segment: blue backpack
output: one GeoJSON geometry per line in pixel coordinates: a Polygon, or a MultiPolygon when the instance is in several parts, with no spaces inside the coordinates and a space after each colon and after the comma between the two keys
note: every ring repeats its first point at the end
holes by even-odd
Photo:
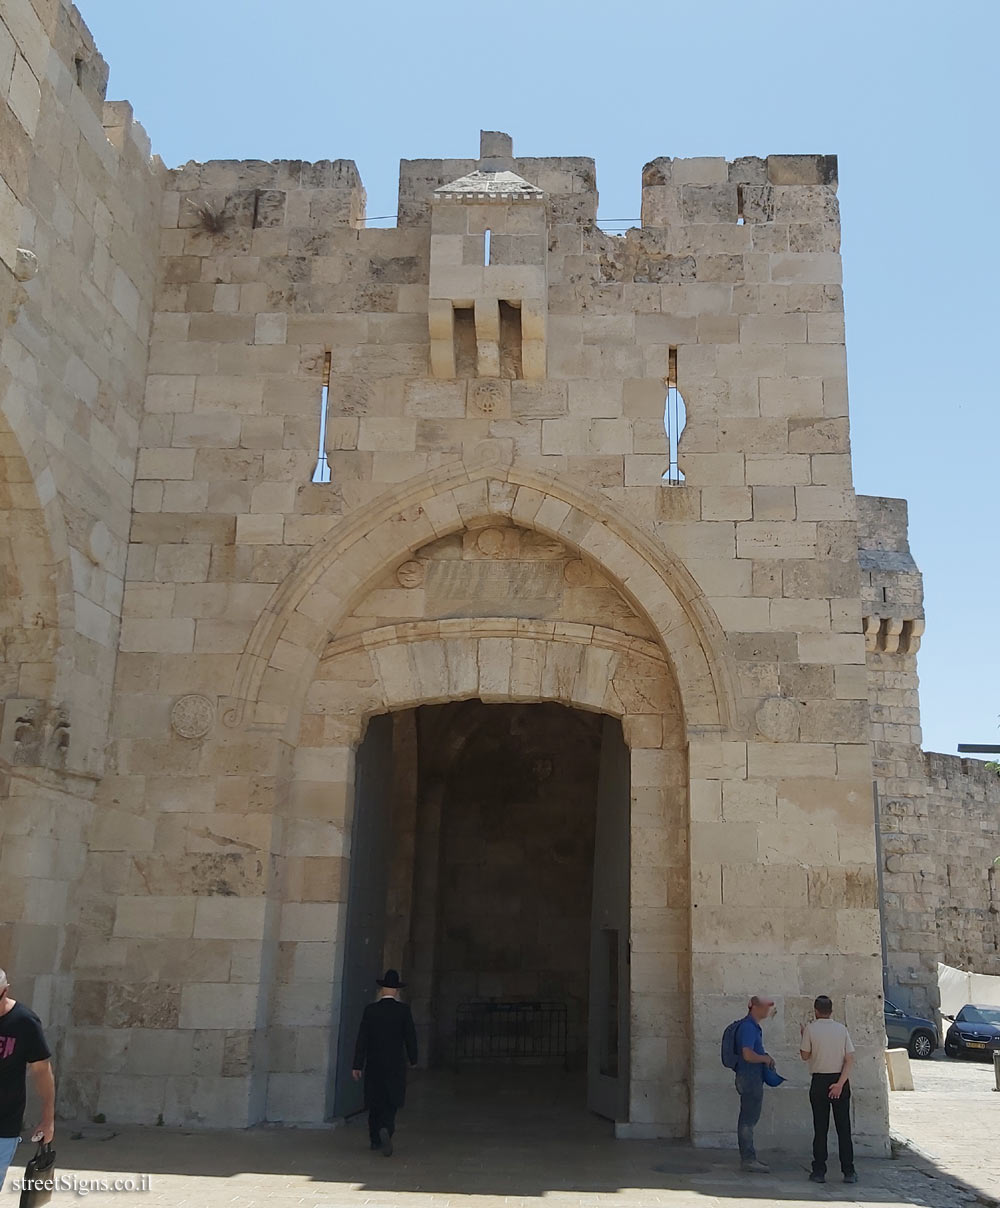
{"type": "Polygon", "coordinates": [[[739,1055],[737,1044],[737,1032],[746,1017],[743,1017],[729,1024],[724,1031],[721,1043],[721,1060],[724,1067],[736,1071],[739,1055]]]}

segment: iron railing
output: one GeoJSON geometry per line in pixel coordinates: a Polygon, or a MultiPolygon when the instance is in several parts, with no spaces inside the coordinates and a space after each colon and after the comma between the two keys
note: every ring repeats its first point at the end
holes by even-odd
{"type": "Polygon", "coordinates": [[[456,1010],[455,1033],[455,1062],[495,1061],[539,1063],[559,1060],[565,1065],[568,1058],[567,1033],[567,1009],[564,1003],[548,1001],[514,1001],[481,1000],[460,1003],[456,1010]]]}

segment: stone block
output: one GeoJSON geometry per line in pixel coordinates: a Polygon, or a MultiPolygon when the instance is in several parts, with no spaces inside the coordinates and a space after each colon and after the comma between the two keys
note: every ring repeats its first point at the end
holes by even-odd
{"type": "Polygon", "coordinates": [[[832,743],[748,743],[748,775],[752,777],[771,778],[805,777],[815,775],[835,776],[837,768],[835,748],[832,743]]]}
{"type": "Polygon", "coordinates": [[[777,630],[786,630],[793,633],[812,632],[826,633],[831,629],[830,605],[828,600],[792,599],[774,599],[770,601],[770,625],[777,630]]]}
{"type": "Polygon", "coordinates": [[[251,1028],[255,1026],[259,988],[255,984],[187,983],[180,988],[180,999],[179,1026],[183,1029],[228,1029],[251,1028]]]}
{"type": "Polygon", "coordinates": [[[806,458],[789,454],[780,454],[775,456],[747,454],[745,467],[747,485],[790,486],[798,484],[809,484],[811,469],[806,458]]]}
{"type": "Polygon", "coordinates": [[[733,780],[722,782],[722,810],[724,820],[728,822],[751,822],[771,819],[776,817],[776,792],[772,785],[755,781],[739,781],[733,780]]]}
{"type": "Polygon", "coordinates": [[[113,931],[114,936],[157,939],[190,937],[193,931],[195,899],[189,898],[147,895],[119,897],[116,904],[113,931]]]}
{"type": "Polygon", "coordinates": [[[750,489],[744,486],[730,486],[726,487],[705,487],[701,493],[701,517],[705,520],[749,520],[753,515],[753,510],[750,489]]]}
{"type": "Polygon", "coordinates": [[[340,903],[318,902],[287,902],[282,907],[279,933],[280,939],[288,941],[323,941],[339,936],[343,908],[340,903]]]}
{"type": "Polygon", "coordinates": [[[13,68],[9,78],[6,100],[7,104],[29,138],[34,136],[38,120],[41,101],[41,94],[38,79],[26,60],[20,53],[15,52],[13,68]]]}
{"type": "Polygon", "coordinates": [[[290,1124],[312,1122],[321,1117],[325,1110],[327,1079],[325,1072],[317,1073],[273,1073],[268,1077],[267,1094],[267,1119],[290,1124]]]}
{"type": "Polygon", "coordinates": [[[736,527],[737,556],[743,558],[768,559],[778,558],[785,559],[810,558],[814,556],[816,547],[816,537],[815,524],[800,522],[764,522],[755,520],[738,523],[736,527]]]}
{"type": "Polygon", "coordinates": [[[799,661],[803,663],[848,664],[864,662],[864,643],[861,634],[815,633],[803,633],[798,636],[798,649],[799,661]]]}
{"type": "Polygon", "coordinates": [[[837,157],[830,155],[769,155],[766,160],[767,179],[773,185],[831,185],[836,186],[838,177],[837,157]]]}
{"type": "Polygon", "coordinates": [[[190,411],[194,404],[194,391],[196,379],[194,375],[182,375],[160,374],[148,376],[146,384],[145,406],[148,413],[168,413],[190,411]]]}
{"type": "Polygon", "coordinates": [[[754,485],[752,489],[752,518],[762,522],[775,521],[790,521],[796,519],[794,487],[789,486],[754,485]]]}
{"type": "Polygon", "coordinates": [[[670,161],[670,182],[675,185],[720,185],[729,183],[729,165],[724,157],[694,157],[692,158],[676,158],[670,161]]]}
{"type": "Polygon", "coordinates": [[[815,343],[789,346],[786,351],[786,370],[790,376],[805,378],[814,377],[846,380],[846,357],[843,345],[835,343],[815,343]]]}
{"type": "Polygon", "coordinates": [[[259,514],[246,514],[237,516],[236,531],[236,543],[246,545],[268,545],[279,544],[283,541],[285,517],[280,514],[257,513],[259,514]]]}
{"type": "Polygon", "coordinates": [[[759,384],[760,412],[762,416],[821,416],[825,415],[823,382],[818,379],[803,377],[786,377],[778,379],[762,378],[759,384]]]}
{"type": "Polygon", "coordinates": [[[194,449],[141,449],[139,452],[136,473],[137,479],[192,479],[194,475],[194,449]]]}
{"type": "Polygon", "coordinates": [[[809,283],[839,285],[842,280],[842,268],[840,256],[835,252],[799,253],[790,253],[771,255],[770,278],[772,282],[794,284],[809,283]]]}
{"type": "Polygon", "coordinates": [[[693,486],[709,485],[714,486],[731,486],[740,487],[745,485],[745,462],[742,453],[729,452],[709,453],[693,453],[683,452],[680,459],[687,484],[693,486]]]}
{"type": "Polygon", "coordinates": [[[198,898],[195,907],[193,936],[198,939],[260,940],[263,935],[267,901],[262,898],[213,897],[198,898]]]}
{"type": "Polygon", "coordinates": [[[165,543],[157,548],[154,566],[154,576],[157,581],[171,584],[202,582],[207,580],[211,554],[211,547],[203,544],[175,544],[165,543]]]}
{"type": "Polygon", "coordinates": [[[132,619],[123,620],[121,635],[121,649],[125,652],[138,652],[169,654],[185,654],[193,650],[194,636],[194,621],[186,619],[132,619]]]}
{"type": "Polygon", "coordinates": [[[890,1091],[911,1091],[915,1090],[908,1052],[904,1049],[890,1049],[885,1051],[885,1062],[890,1091]]]}

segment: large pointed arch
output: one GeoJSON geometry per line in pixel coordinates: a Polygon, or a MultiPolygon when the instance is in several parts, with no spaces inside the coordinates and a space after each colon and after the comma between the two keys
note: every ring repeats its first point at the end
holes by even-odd
{"type": "Polygon", "coordinates": [[[343,521],[309,551],[276,591],[255,625],[239,664],[224,721],[229,727],[250,724],[294,731],[302,698],[320,656],[345,617],[385,570],[435,539],[500,518],[557,539],[597,564],[652,628],[679,685],[688,731],[725,731],[735,722],[734,695],[722,627],[693,577],[678,560],[604,498],[544,474],[511,466],[459,463],[411,480],[343,521]]]}

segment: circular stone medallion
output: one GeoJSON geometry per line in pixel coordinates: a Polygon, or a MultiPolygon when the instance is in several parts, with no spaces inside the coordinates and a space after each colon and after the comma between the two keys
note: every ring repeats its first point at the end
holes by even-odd
{"type": "Polygon", "coordinates": [[[414,560],[410,560],[401,564],[396,573],[397,582],[406,589],[412,589],[420,586],[424,578],[424,568],[421,562],[414,560]]]}
{"type": "Polygon", "coordinates": [[[488,528],[483,530],[477,539],[476,543],[479,551],[484,555],[491,557],[499,556],[504,549],[505,541],[504,531],[498,528],[488,528]]]}
{"type": "Polygon", "coordinates": [[[170,716],[170,724],[178,735],[185,738],[200,738],[205,736],[212,727],[215,719],[214,705],[208,697],[200,694],[188,694],[177,699],[172,708],[170,716]]]}
{"type": "Polygon", "coordinates": [[[765,699],[757,710],[755,719],[758,732],[764,739],[774,742],[791,742],[797,740],[799,731],[799,710],[795,702],[790,699],[772,696],[765,699]]]}
{"type": "Polygon", "coordinates": [[[591,582],[591,575],[590,568],[586,562],[581,559],[574,559],[567,562],[563,570],[564,581],[571,586],[585,586],[591,582]]]}

